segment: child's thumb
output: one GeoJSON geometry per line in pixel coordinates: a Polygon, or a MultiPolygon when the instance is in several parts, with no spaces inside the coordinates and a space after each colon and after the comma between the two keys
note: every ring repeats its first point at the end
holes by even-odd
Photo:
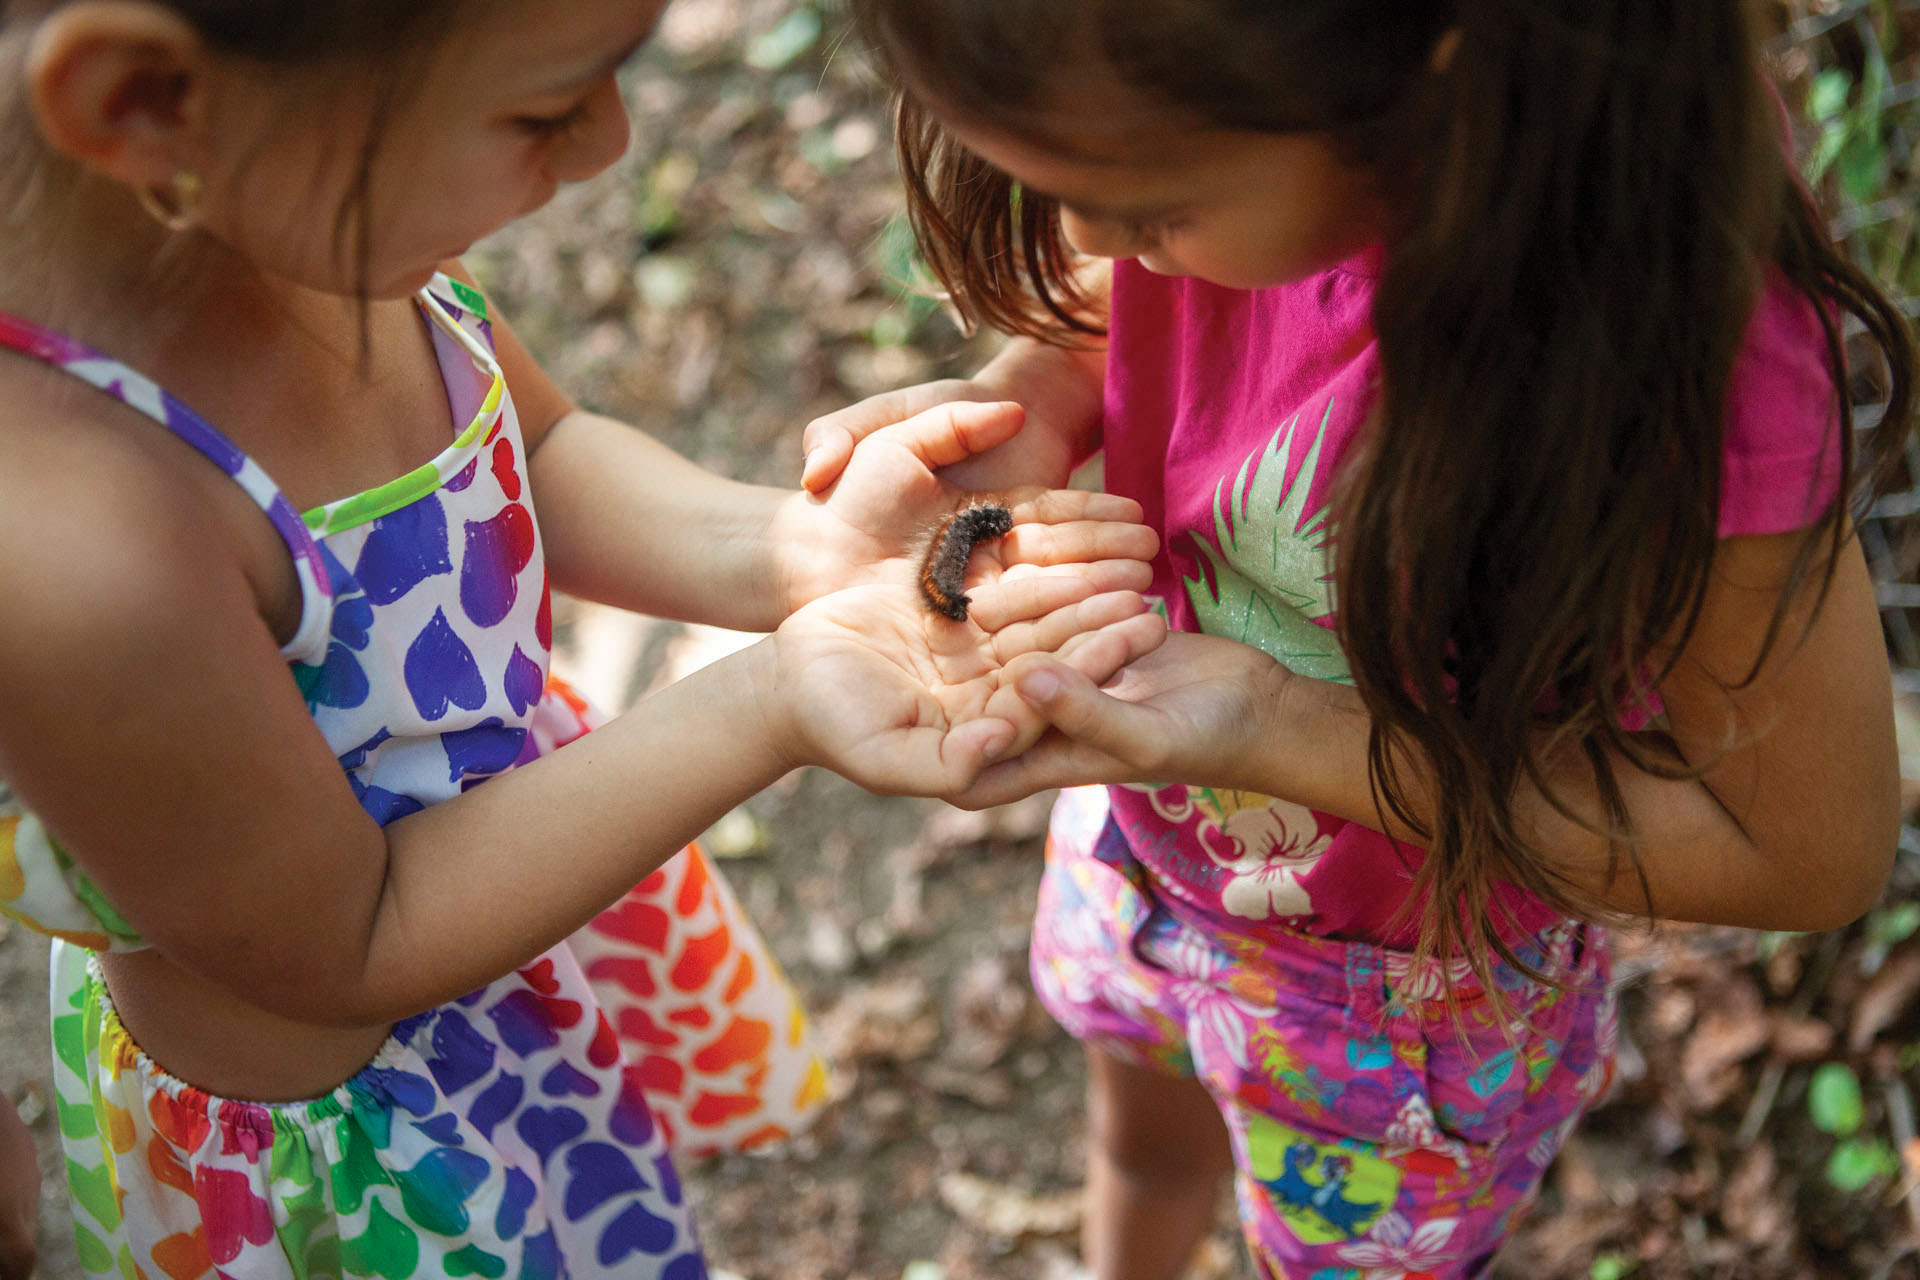
{"type": "Polygon", "coordinates": [[[1015,686],[1022,699],[1067,738],[1120,758],[1128,758],[1135,717],[1142,714],[1141,710],[1100,691],[1089,678],[1065,664],[1047,660],[1036,660],[1016,676],[1015,686]]]}
{"type": "Polygon", "coordinates": [[[839,478],[852,451],[853,437],[843,427],[831,426],[812,434],[806,443],[801,484],[808,492],[818,494],[839,478]]]}

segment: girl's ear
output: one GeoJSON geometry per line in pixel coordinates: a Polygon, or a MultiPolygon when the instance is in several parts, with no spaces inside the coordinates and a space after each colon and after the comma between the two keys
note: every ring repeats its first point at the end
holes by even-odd
{"type": "Polygon", "coordinates": [[[88,169],[140,190],[162,185],[200,167],[210,67],[206,46],[192,26],[171,10],[139,0],[81,0],[55,10],[34,33],[26,65],[26,86],[38,127],[50,145],[88,169]]]}

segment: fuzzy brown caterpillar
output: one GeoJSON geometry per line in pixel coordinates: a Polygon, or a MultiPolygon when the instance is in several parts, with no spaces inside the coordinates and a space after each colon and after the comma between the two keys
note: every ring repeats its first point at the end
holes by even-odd
{"type": "Polygon", "coordinates": [[[970,598],[964,592],[964,581],[971,553],[977,543],[1003,536],[1011,530],[1013,523],[1010,511],[1005,506],[983,503],[965,507],[947,517],[935,530],[920,572],[920,587],[930,610],[956,621],[966,621],[970,598]]]}

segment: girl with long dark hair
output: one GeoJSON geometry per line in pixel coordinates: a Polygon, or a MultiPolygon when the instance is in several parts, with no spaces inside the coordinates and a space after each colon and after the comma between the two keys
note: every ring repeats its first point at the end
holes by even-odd
{"type": "Polygon", "coordinates": [[[1153,591],[1177,634],[1106,689],[1040,656],[1016,662],[1021,690],[1056,730],[1035,750],[984,775],[975,802],[1076,783],[1056,813],[1032,957],[1041,998],[1091,1052],[1089,1259],[1100,1278],[1174,1276],[1209,1217],[1218,1174],[1234,1166],[1246,1240],[1271,1277],[1480,1273],[1574,1122],[1607,1085],[1613,1028],[1602,920],[1621,915],[1812,930],[1851,921],[1874,901],[1891,862],[1899,816],[1890,691],[1871,587],[1848,514],[1891,466],[1912,422],[1915,353],[1906,321],[1832,245],[1792,167],[1742,0],[1181,0],[856,0],[855,9],[899,93],[899,146],[920,244],[963,315],[1020,336],[976,378],[895,393],[813,424],[806,483],[822,488],[867,430],[941,398],[1022,399],[1031,413],[1020,437],[952,473],[974,488],[1051,481],[1102,449],[1108,489],[1138,499],[1163,536],[1153,591]],[[1887,406],[1873,423],[1853,419],[1849,392],[1867,382],[1887,406]],[[1848,367],[1848,329],[1874,358],[1848,367]]]}

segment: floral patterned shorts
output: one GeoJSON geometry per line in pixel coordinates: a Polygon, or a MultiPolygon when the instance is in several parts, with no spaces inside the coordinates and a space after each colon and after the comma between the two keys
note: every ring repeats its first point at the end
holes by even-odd
{"type": "Polygon", "coordinates": [[[1549,987],[1497,963],[1494,972],[1511,1021],[1503,1026],[1470,976],[1456,975],[1459,1021],[1441,999],[1439,973],[1415,970],[1408,953],[1300,934],[1255,939],[1220,930],[1201,931],[1157,900],[1117,829],[1110,824],[1085,853],[1050,840],[1032,950],[1032,975],[1041,1000],[1069,1033],[1121,1060],[1197,1079],[1219,1105],[1232,1138],[1239,1212],[1248,1247],[1266,1277],[1319,1280],[1480,1276],[1573,1126],[1609,1085],[1616,1023],[1605,934],[1593,926],[1560,923],[1515,950],[1523,961],[1565,982],[1549,987]]]}

